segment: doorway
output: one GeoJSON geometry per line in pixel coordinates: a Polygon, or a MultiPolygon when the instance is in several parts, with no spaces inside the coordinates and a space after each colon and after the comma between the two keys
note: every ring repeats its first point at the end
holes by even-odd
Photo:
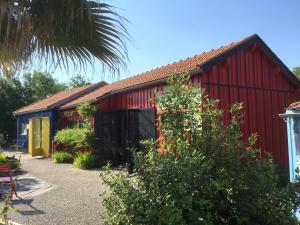
{"type": "Polygon", "coordinates": [[[50,121],[49,117],[34,117],[29,120],[28,142],[28,152],[33,156],[43,156],[48,157],[50,152],[50,121]]]}

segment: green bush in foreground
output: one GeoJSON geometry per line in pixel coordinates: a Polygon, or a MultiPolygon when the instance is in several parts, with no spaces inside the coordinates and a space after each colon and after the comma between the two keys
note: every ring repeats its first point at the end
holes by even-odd
{"type": "Polygon", "coordinates": [[[53,154],[53,158],[55,163],[72,163],[74,159],[73,160],[73,155],[71,153],[60,151],[62,152],[56,152],[53,154]]]}
{"type": "Polygon", "coordinates": [[[120,225],[124,224],[143,225],[149,224],[174,225],[192,224],[211,225],[219,224],[230,225],[269,225],[298,224],[292,212],[299,205],[299,195],[295,195],[295,190],[292,184],[285,186],[278,185],[278,177],[275,171],[275,166],[270,156],[266,154],[263,159],[258,159],[260,150],[255,148],[255,135],[251,137],[247,143],[242,142],[240,126],[242,117],[241,112],[241,103],[231,107],[231,121],[229,125],[225,125],[222,121],[223,112],[218,109],[216,101],[209,100],[202,90],[189,85],[187,76],[170,78],[168,93],[160,96],[157,101],[161,110],[165,112],[160,129],[164,137],[161,143],[147,141],[147,152],[142,152],[135,154],[135,174],[129,177],[123,172],[106,172],[102,174],[103,181],[110,189],[109,193],[104,196],[103,204],[105,208],[103,215],[105,224],[120,225]],[[157,144],[161,144],[161,152],[157,148],[157,144]]]}
{"type": "Polygon", "coordinates": [[[78,168],[83,169],[91,169],[96,167],[97,165],[96,159],[94,155],[90,152],[82,152],[78,153],[74,160],[73,165],[78,168]]]}

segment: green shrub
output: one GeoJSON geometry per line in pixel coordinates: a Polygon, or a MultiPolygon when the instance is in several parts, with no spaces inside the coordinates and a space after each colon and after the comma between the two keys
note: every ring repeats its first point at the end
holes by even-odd
{"type": "Polygon", "coordinates": [[[299,191],[296,195],[293,185],[279,186],[274,164],[271,157],[267,153],[264,159],[258,159],[260,150],[255,148],[256,135],[252,136],[247,143],[243,142],[240,127],[242,117],[241,110],[241,103],[231,106],[231,121],[229,125],[225,125],[222,121],[223,112],[218,109],[216,101],[209,100],[202,89],[198,89],[187,83],[188,76],[173,77],[169,81],[169,92],[157,99],[160,109],[165,112],[160,129],[164,137],[160,143],[149,141],[145,142],[148,151],[136,153],[134,158],[135,172],[130,178],[123,172],[106,172],[102,174],[103,181],[110,189],[109,194],[105,195],[103,202],[105,209],[103,215],[105,224],[134,224],[158,224],[167,225],[196,224],[211,225],[215,224],[234,225],[247,225],[262,224],[267,225],[298,224],[292,212],[299,204],[299,191]],[[156,148],[160,144],[160,151],[156,148]]]}
{"type": "Polygon", "coordinates": [[[73,160],[73,155],[71,153],[67,152],[59,151],[61,152],[55,152],[53,156],[54,162],[57,163],[72,163],[74,159],[73,160]]]}
{"type": "Polygon", "coordinates": [[[78,168],[83,169],[91,169],[96,167],[97,165],[96,159],[94,155],[90,152],[82,152],[78,153],[74,160],[73,165],[78,168]]]}
{"type": "Polygon", "coordinates": [[[92,129],[87,127],[83,128],[72,128],[64,129],[60,131],[57,132],[54,139],[55,139],[56,143],[66,145],[72,147],[76,149],[84,148],[88,148],[92,146],[94,141],[94,133],[92,129]]]}
{"type": "Polygon", "coordinates": [[[95,115],[96,111],[96,107],[91,105],[90,103],[84,103],[80,104],[77,108],[78,113],[82,116],[89,117],[91,117],[95,115]]]}

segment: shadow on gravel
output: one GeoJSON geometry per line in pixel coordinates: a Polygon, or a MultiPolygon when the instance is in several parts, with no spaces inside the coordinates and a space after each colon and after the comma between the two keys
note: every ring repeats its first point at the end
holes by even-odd
{"type": "Polygon", "coordinates": [[[13,207],[15,207],[16,211],[22,215],[28,216],[33,215],[37,215],[44,214],[46,213],[42,210],[40,210],[32,206],[33,199],[26,199],[18,198],[13,200],[13,207]],[[24,209],[20,209],[19,210],[18,205],[22,205],[22,208],[24,208],[24,209]]]}

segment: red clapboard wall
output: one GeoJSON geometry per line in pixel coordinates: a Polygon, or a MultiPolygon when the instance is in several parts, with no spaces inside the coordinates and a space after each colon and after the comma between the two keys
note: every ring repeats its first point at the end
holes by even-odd
{"type": "MultiPolygon", "coordinates": [[[[245,115],[243,127],[244,139],[248,138],[251,133],[258,133],[258,147],[272,153],[275,160],[280,166],[288,166],[287,138],[285,124],[283,120],[279,118],[278,114],[283,112],[286,107],[297,99],[297,87],[290,81],[285,76],[278,65],[272,61],[271,57],[264,52],[254,44],[247,48],[241,49],[234,54],[220,62],[210,67],[202,73],[194,75],[190,78],[196,86],[205,88],[211,98],[220,100],[220,106],[224,111],[224,122],[227,123],[230,119],[230,115],[228,110],[230,105],[237,102],[243,102],[245,115]]],[[[153,85],[137,89],[108,96],[97,103],[102,111],[115,111],[121,109],[156,107],[153,98],[155,91],[161,91],[165,83],[153,85]]]]}
{"type": "Polygon", "coordinates": [[[277,65],[272,62],[269,56],[265,54],[262,50],[254,45],[248,48],[244,49],[229,57],[223,62],[212,67],[201,76],[197,81],[201,87],[205,88],[211,98],[220,99],[220,107],[225,109],[224,120],[227,123],[230,119],[230,115],[228,109],[231,104],[237,102],[243,102],[244,105],[245,121],[242,127],[245,139],[252,133],[258,133],[258,145],[261,149],[266,150],[272,153],[275,160],[280,166],[288,166],[287,136],[285,122],[279,118],[278,114],[283,112],[286,107],[297,99],[297,88],[286,77],[277,65]]]}
{"type": "MultiPolygon", "coordinates": [[[[228,123],[230,120],[229,108],[231,104],[238,102],[243,102],[245,118],[242,127],[245,139],[247,139],[251,133],[258,133],[258,141],[257,146],[264,150],[271,152],[276,162],[281,166],[288,167],[288,160],[287,139],[285,122],[279,118],[278,114],[282,113],[291,103],[296,101],[299,93],[300,82],[291,72],[256,34],[243,40],[199,55],[154,69],[132,77],[109,84],[75,100],[66,104],[62,109],[63,120],[65,125],[72,121],[82,119],[77,114],[72,112],[78,104],[89,101],[96,105],[100,111],[112,112],[123,109],[146,108],[156,108],[156,103],[152,100],[156,92],[161,92],[166,84],[166,78],[173,74],[180,74],[185,72],[189,72],[193,83],[199,87],[205,88],[210,98],[220,100],[219,106],[224,110],[224,122],[228,123]]],[[[159,127],[157,127],[157,137],[159,137],[159,127]]]]}

